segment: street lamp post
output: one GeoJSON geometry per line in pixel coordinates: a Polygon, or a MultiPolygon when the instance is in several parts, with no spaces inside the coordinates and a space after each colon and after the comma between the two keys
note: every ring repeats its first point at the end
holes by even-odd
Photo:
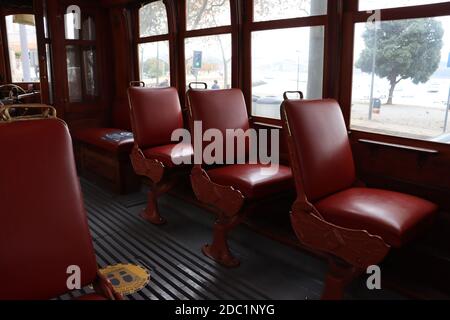
{"type": "Polygon", "coordinates": [[[449,88],[448,98],[446,106],[446,112],[445,119],[444,128],[443,132],[445,133],[447,132],[448,122],[449,115],[450,103],[450,86],[449,88]]]}
{"type": "Polygon", "coordinates": [[[374,89],[375,75],[376,61],[377,41],[378,36],[377,27],[377,22],[374,22],[373,29],[374,27],[374,35],[373,54],[372,67],[371,86],[369,104],[369,112],[368,119],[372,121],[373,107],[374,89]]]}
{"type": "Polygon", "coordinates": [[[301,90],[300,89],[299,87],[300,77],[300,50],[296,50],[297,54],[297,91],[301,90]]]}

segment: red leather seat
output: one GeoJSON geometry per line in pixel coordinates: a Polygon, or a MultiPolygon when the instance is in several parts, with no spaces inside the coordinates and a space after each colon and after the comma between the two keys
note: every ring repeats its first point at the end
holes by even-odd
{"type": "Polygon", "coordinates": [[[181,159],[189,160],[193,155],[193,150],[191,144],[178,145],[177,141],[172,141],[172,134],[175,130],[183,128],[183,118],[177,90],[173,88],[160,88],[130,87],[128,91],[130,107],[130,112],[134,137],[134,147],[131,157],[135,172],[139,175],[148,177],[151,182],[151,191],[149,195],[148,204],[142,215],[147,220],[154,224],[161,224],[166,221],[159,215],[157,204],[157,197],[161,194],[168,191],[172,186],[172,175],[176,170],[185,167],[175,164],[187,161],[175,161],[181,159]]]}
{"type": "Polygon", "coordinates": [[[192,158],[193,153],[193,149],[191,144],[185,144],[181,145],[175,144],[170,144],[166,145],[160,146],[150,148],[143,150],[143,154],[148,158],[157,160],[162,162],[166,167],[173,168],[177,166],[174,162],[179,163],[183,160],[187,160],[192,158]]]}
{"type": "Polygon", "coordinates": [[[284,108],[287,114],[289,125],[295,145],[301,174],[302,184],[307,198],[328,221],[344,227],[366,230],[375,235],[381,236],[385,242],[393,246],[399,247],[414,237],[417,231],[421,230],[429,223],[437,209],[436,205],[428,201],[409,195],[389,191],[366,188],[353,188],[356,181],[355,169],[347,131],[340,107],[335,100],[318,100],[314,101],[300,100],[284,101],[284,108]]]}
{"type": "Polygon", "coordinates": [[[274,191],[281,192],[291,190],[294,186],[292,178],[292,173],[290,167],[281,166],[277,172],[270,175],[265,174],[261,174],[261,169],[267,166],[257,164],[238,164],[234,165],[229,165],[214,169],[208,170],[208,175],[213,182],[225,186],[232,186],[241,191],[245,198],[252,199],[252,200],[272,195],[274,191]]]}
{"type": "Polygon", "coordinates": [[[330,267],[322,297],[326,299],[341,299],[344,295],[344,289],[349,282],[365,271],[368,266],[380,264],[391,247],[400,247],[413,239],[431,224],[438,207],[429,201],[414,196],[391,191],[360,187],[361,183],[356,178],[355,167],[347,130],[340,106],[335,100],[285,100],[282,105],[281,112],[290,152],[291,163],[296,181],[297,198],[292,208],[291,222],[298,238],[305,245],[330,255],[330,267]]]}
{"type": "Polygon", "coordinates": [[[364,188],[351,188],[332,195],[322,200],[318,201],[315,205],[327,221],[346,228],[367,230],[369,233],[381,236],[385,242],[395,247],[400,247],[412,239],[420,232],[424,230],[432,221],[432,217],[437,208],[435,204],[417,197],[405,194],[385,190],[364,188]]]}
{"type": "MultiPolygon", "coordinates": [[[[226,90],[216,90],[206,91],[196,90],[190,91],[189,95],[192,111],[192,121],[202,121],[202,126],[203,132],[209,129],[217,129],[221,131],[224,137],[226,137],[226,129],[232,129],[234,130],[241,129],[245,131],[250,128],[247,112],[243,95],[240,89],[230,89],[226,90]]],[[[216,183],[234,187],[250,198],[255,198],[284,191],[290,187],[294,188],[292,177],[292,173],[290,168],[279,164],[279,169],[277,173],[267,176],[261,175],[260,169],[265,166],[256,164],[237,164],[235,165],[229,165],[219,168],[207,170],[209,176],[216,183]]],[[[224,141],[224,150],[226,150],[226,146],[224,141]]],[[[246,151],[248,154],[248,145],[246,151]]]]}
{"type": "Polygon", "coordinates": [[[4,155],[0,169],[0,192],[1,198],[0,223],[0,272],[1,276],[0,299],[50,299],[68,292],[67,281],[69,276],[67,272],[68,266],[77,265],[81,271],[81,287],[91,284],[95,287],[102,287],[102,291],[96,293],[106,298],[119,298],[105,278],[99,275],[91,237],[89,231],[80,188],[75,166],[71,140],[66,125],[59,119],[20,121],[0,124],[0,144],[4,155]]]}
{"type": "Polygon", "coordinates": [[[96,146],[102,149],[115,153],[130,153],[134,144],[134,140],[132,136],[130,137],[128,132],[120,129],[108,128],[86,128],[72,131],[72,136],[75,140],[83,142],[87,144],[96,146]],[[114,139],[114,136],[119,136],[124,133],[128,134],[122,138],[118,139],[114,139]]]}
{"type": "MultiPolygon", "coordinates": [[[[227,241],[228,233],[241,222],[244,216],[256,207],[256,201],[260,202],[271,199],[271,197],[284,193],[294,187],[291,168],[278,164],[278,170],[271,174],[262,170],[266,166],[259,164],[252,164],[248,163],[225,165],[217,168],[209,167],[205,164],[196,164],[191,173],[191,180],[194,192],[199,200],[215,209],[218,214],[217,220],[214,226],[214,234],[212,243],[203,247],[203,253],[212,259],[227,267],[235,267],[239,265],[239,261],[230,252],[227,241]]],[[[239,130],[245,133],[250,127],[247,110],[242,92],[238,89],[229,89],[227,90],[188,90],[188,97],[191,119],[191,132],[196,140],[195,134],[194,121],[201,121],[203,133],[210,129],[219,130],[224,138],[223,145],[224,153],[227,149],[227,130],[239,130]]],[[[248,139],[244,150],[237,149],[235,144],[235,159],[250,159],[248,139]],[[240,152],[245,154],[236,154],[236,151],[240,152]]],[[[219,165],[229,159],[224,155],[224,159],[220,159],[215,163],[219,165]]],[[[203,148],[207,147],[210,142],[203,142],[203,148]]]]}

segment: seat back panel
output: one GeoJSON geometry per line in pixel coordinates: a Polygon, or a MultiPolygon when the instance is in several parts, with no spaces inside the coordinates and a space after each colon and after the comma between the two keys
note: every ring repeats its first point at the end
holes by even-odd
{"type": "Polygon", "coordinates": [[[175,129],[183,128],[183,121],[182,112],[177,91],[175,88],[163,88],[159,89],[136,87],[131,87],[128,92],[129,96],[131,112],[131,118],[135,142],[142,149],[162,145],[171,144],[171,135],[175,129]]]}
{"type": "Polygon", "coordinates": [[[70,136],[66,125],[60,120],[46,120],[24,121],[0,124],[1,165],[0,170],[0,221],[0,272],[2,280],[0,287],[0,299],[49,299],[69,291],[67,284],[67,268],[73,264],[81,269],[81,285],[84,286],[93,282],[96,278],[97,268],[95,256],[89,231],[80,188],[75,166],[70,136]]]}
{"type": "Polygon", "coordinates": [[[298,179],[302,179],[304,191],[309,200],[313,202],[334,193],[352,186],[355,181],[355,171],[353,158],[346,127],[341,110],[337,102],[333,100],[288,100],[283,103],[283,107],[286,111],[299,165],[301,177],[294,177],[298,179]]]}
{"type": "MultiPolygon", "coordinates": [[[[241,129],[245,132],[250,128],[249,124],[248,115],[244,98],[241,90],[237,89],[227,89],[225,90],[190,90],[188,94],[190,106],[192,111],[192,121],[202,121],[202,134],[209,129],[218,129],[222,134],[224,138],[224,150],[226,150],[226,130],[230,129],[234,130],[241,129]]],[[[246,155],[248,152],[249,144],[247,139],[246,144],[246,155]]],[[[203,147],[204,148],[211,142],[204,142],[203,147]]],[[[235,151],[237,144],[235,141],[235,151]]]]}

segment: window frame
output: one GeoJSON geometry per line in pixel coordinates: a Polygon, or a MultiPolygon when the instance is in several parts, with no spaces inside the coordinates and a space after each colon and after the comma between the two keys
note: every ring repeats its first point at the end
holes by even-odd
{"type": "Polygon", "coordinates": [[[23,9],[1,9],[0,14],[0,18],[1,32],[0,39],[2,40],[4,56],[4,65],[2,65],[5,73],[5,77],[2,81],[1,79],[0,82],[8,83],[12,83],[20,85],[33,84],[33,85],[38,84],[40,85],[40,81],[30,82],[12,82],[12,74],[9,56],[9,45],[6,27],[6,17],[10,15],[27,14],[34,15],[35,19],[36,37],[38,48],[38,56],[40,57],[41,54],[39,44],[40,41],[38,31],[38,16],[33,10],[23,9]]]}
{"type": "MultiPolygon", "coordinates": [[[[62,41],[65,54],[66,65],[65,72],[66,72],[65,83],[67,95],[67,102],[71,105],[77,105],[89,103],[95,103],[100,100],[101,90],[101,84],[100,51],[101,45],[99,45],[99,23],[98,12],[93,10],[92,11],[87,7],[82,7],[81,23],[86,16],[90,16],[94,19],[95,27],[95,40],[82,40],[81,38],[82,34],[80,30],[80,39],[66,39],[65,25],[65,21],[63,21],[64,30],[63,35],[63,41],[62,41]],[[80,68],[81,82],[82,96],[80,101],[70,101],[69,92],[69,86],[67,70],[67,46],[73,46],[79,48],[80,60],[80,68]],[[96,53],[96,58],[95,60],[96,68],[97,96],[86,94],[85,89],[84,65],[82,55],[82,50],[89,48],[94,48],[96,53]]],[[[66,12],[68,5],[64,5],[64,12],[66,12]]]]}
{"type": "MultiPolygon", "coordinates": [[[[355,24],[367,21],[374,11],[359,11],[359,0],[348,0],[344,2],[344,13],[342,39],[342,50],[340,63],[342,67],[340,75],[340,91],[339,100],[347,127],[349,131],[359,134],[371,136],[382,141],[391,141],[393,140],[425,147],[429,146],[433,147],[445,145],[441,143],[430,141],[417,139],[400,135],[392,135],[373,132],[364,130],[350,129],[351,123],[353,75],[354,57],[354,46],[355,24]]],[[[378,9],[381,14],[381,21],[387,21],[409,19],[416,19],[434,17],[450,16],[450,9],[449,2],[403,7],[382,9],[378,9]]]]}
{"type": "Polygon", "coordinates": [[[337,82],[332,79],[337,79],[337,74],[339,67],[336,52],[339,52],[338,47],[340,24],[341,0],[328,0],[327,5],[327,14],[313,16],[271,20],[263,21],[254,21],[254,0],[244,2],[243,40],[244,44],[243,61],[243,89],[249,116],[255,121],[272,125],[281,125],[281,120],[274,118],[261,117],[252,115],[252,32],[256,31],[277,30],[292,28],[322,26],[324,27],[324,45],[322,98],[337,98],[338,91],[331,88],[336,88],[337,82]],[[335,28],[328,28],[329,24],[337,27],[335,28]]]}
{"type": "Polygon", "coordinates": [[[175,50],[176,36],[176,27],[174,11],[174,4],[172,0],[153,0],[149,1],[142,1],[133,6],[132,10],[133,32],[134,64],[134,73],[139,81],[141,81],[140,76],[139,53],[139,45],[141,44],[158,42],[163,41],[168,41],[169,45],[170,75],[170,86],[176,87],[177,83],[177,72],[175,55],[176,49],[175,50]],[[162,1],[166,8],[168,28],[168,34],[140,37],[140,30],[139,9],[144,6],[153,2],[157,2],[158,1],[162,1]]]}
{"type": "Polygon", "coordinates": [[[239,29],[240,24],[239,11],[239,0],[229,0],[230,6],[230,25],[226,26],[213,27],[201,29],[187,30],[187,0],[179,1],[178,13],[180,29],[180,34],[178,44],[178,59],[179,71],[178,87],[182,105],[186,105],[186,76],[185,53],[185,40],[189,38],[229,34],[231,35],[231,88],[240,88],[239,77],[240,79],[239,70],[239,29]]]}

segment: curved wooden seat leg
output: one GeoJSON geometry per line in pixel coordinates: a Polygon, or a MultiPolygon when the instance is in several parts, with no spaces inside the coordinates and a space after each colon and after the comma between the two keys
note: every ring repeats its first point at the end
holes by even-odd
{"type": "Polygon", "coordinates": [[[151,189],[148,194],[148,200],[146,208],[141,212],[141,217],[146,220],[155,225],[160,225],[164,224],[168,221],[160,215],[158,207],[157,199],[159,195],[156,189],[157,188],[151,188],[151,189]]]}
{"type": "Polygon", "coordinates": [[[211,244],[207,244],[202,248],[202,252],[208,257],[212,259],[222,265],[229,268],[233,268],[239,266],[240,262],[237,258],[233,256],[229,248],[227,239],[228,237],[228,233],[238,225],[242,220],[242,216],[236,216],[230,219],[225,219],[220,217],[216,221],[213,228],[213,240],[211,244]]]}
{"type": "Polygon", "coordinates": [[[329,270],[325,280],[325,285],[324,290],[322,294],[322,300],[342,300],[344,297],[345,290],[348,285],[364,271],[348,264],[338,262],[334,259],[330,259],[329,270]]]}

